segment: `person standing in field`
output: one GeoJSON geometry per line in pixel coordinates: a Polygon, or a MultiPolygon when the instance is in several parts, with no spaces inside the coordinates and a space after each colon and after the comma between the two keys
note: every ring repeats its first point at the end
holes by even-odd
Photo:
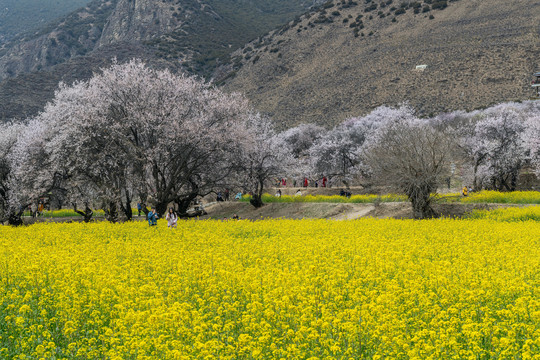
{"type": "Polygon", "coordinates": [[[36,216],[36,217],[42,215],[43,215],[44,208],[44,204],[41,200],[38,205],[36,216]]]}
{"type": "Polygon", "coordinates": [[[138,214],[139,218],[141,216],[142,206],[140,202],[138,202],[137,205],[138,214]]]}
{"type": "Polygon", "coordinates": [[[464,186],[462,190],[462,195],[464,196],[468,196],[468,190],[467,186],[464,186]]]}
{"type": "Polygon", "coordinates": [[[152,208],[150,212],[148,214],[148,221],[150,226],[154,226],[157,225],[157,219],[158,217],[155,208],[152,208]]]}
{"type": "Polygon", "coordinates": [[[171,228],[177,228],[177,224],[178,218],[173,208],[169,208],[169,210],[166,216],[166,219],[168,223],[168,227],[171,228]]]}

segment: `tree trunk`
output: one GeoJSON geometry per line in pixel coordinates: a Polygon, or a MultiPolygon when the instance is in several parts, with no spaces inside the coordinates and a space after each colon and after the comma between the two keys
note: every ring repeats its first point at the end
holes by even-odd
{"type": "Polygon", "coordinates": [[[20,211],[16,213],[15,212],[11,213],[8,218],[8,224],[12,226],[20,226],[24,224],[22,218],[23,211],[20,211]]]}
{"type": "Polygon", "coordinates": [[[257,183],[257,188],[250,200],[250,204],[254,206],[255,208],[259,208],[263,206],[264,204],[262,200],[262,196],[263,192],[264,184],[263,180],[259,180],[258,185],[257,183]]]}
{"type": "Polygon", "coordinates": [[[167,211],[167,207],[169,202],[160,202],[156,204],[155,208],[157,213],[160,219],[167,211]]]}
{"type": "Polygon", "coordinates": [[[105,213],[105,217],[109,222],[114,223],[118,222],[118,210],[116,202],[112,201],[107,204],[104,204],[103,209],[105,213]]]}
{"type": "Polygon", "coordinates": [[[127,221],[131,221],[133,216],[131,205],[131,200],[132,200],[128,192],[126,190],[125,199],[126,200],[125,204],[122,202],[120,202],[120,206],[123,213],[125,214],[126,218],[127,221]]]}
{"type": "Polygon", "coordinates": [[[411,202],[413,210],[413,215],[414,219],[427,219],[431,218],[436,217],[436,213],[431,206],[431,195],[432,189],[429,187],[416,187],[407,193],[408,197],[411,202]]]}
{"type": "Polygon", "coordinates": [[[176,199],[175,202],[177,205],[177,212],[178,216],[183,218],[190,217],[195,217],[204,215],[207,213],[203,210],[201,210],[194,212],[196,213],[188,214],[187,212],[193,200],[195,200],[198,195],[198,193],[192,193],[187,196],[188,197],[180,198],[176,199]]]}
{"type": "Polygon", "coordinates": [[[510,191],[515,191],[517,187],[518,179],[519,175],[519,170],[517,171],[513,171],[511,174],[511,180],[510,191]]]}
{"type": "Polygon", "coordinates": [[[77,207],[76,203],[73,203],[73,208],[76,213],[82,216],[83,216],[83,221],[86,223],[90,222],[92,218],[93,214],[93,212],[90,208],[88,204],[89,203],[85,203],[85,209],[84,211],[80,210],[77,209],[77,207]]]}

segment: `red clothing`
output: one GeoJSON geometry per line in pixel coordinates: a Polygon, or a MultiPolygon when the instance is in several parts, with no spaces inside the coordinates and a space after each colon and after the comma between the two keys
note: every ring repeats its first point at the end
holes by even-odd
{"type": "Polygon", "coordinates": [[[326,177],[323,177],[322,182],[322,187],[326,187],[327,179],[326,177]]]}
{"type": "Polygon", "coordinates": [[[308,187],[308,180],[306,177],[304,180],[304,187],[308,187]]]}

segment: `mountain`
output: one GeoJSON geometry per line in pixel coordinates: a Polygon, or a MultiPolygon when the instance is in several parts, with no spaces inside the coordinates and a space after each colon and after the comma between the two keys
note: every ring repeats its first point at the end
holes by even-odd
{"type": "Polygon", "coordinates": [[[243,92],[251,99],[254,106],[272,117],[283,127],[309,122],[325,125],[334,125],[349,117],[362,115],[383,104],[393,105],[408,101],[422,116],[459,109],[468,110],[485,107],[498,102],[528,99],[533,95],[530,85],[532,72],[540,70],[540,0],[464,0],[448,2],[444,0],[393,1],[389,0],[331,0],[317,11],[310,12],[249,44],[233,54],[236,63],[222,79],[226,89],[243,92]]]}
{"type": "Polygon", "coordinates": [[[90,0],[0,0],[0,46],[4,43],[23,33],[28,33],[36,30],[59,17],[67,14],[87,4],[90,0]]]}
{"type": "Polygon", "coordinates": [[[84,7],[63,17],[28,36],[16,38],[4,44],[0,49],[0,119],[18,118],[35,115],[52,97],[58,80],[70,82],[87,78],[96,64],[106,64],[115,56],[124,56],[143,57],[148,61],[162,64],[168,62],[171,68],[181,68],[185,71],[208,77],[212,76],[218,65],[226,63],[230,53],[247,42],[304,12],[319,0],[275,0],[270,2],[266,0],[93,0],[84,7]]]}

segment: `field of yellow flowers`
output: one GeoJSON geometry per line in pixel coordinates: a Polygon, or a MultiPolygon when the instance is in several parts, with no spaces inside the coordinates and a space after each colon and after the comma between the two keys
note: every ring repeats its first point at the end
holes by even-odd
{"type": "Polygon", "coordinates": [[[419,221],[363,219],[352,221],[305,220],[221,221],[184,221],[173,231],[162,222],[150,229],[145,223],[39,224],[22,228],[0,227],[0,359],[536,359],[540,358],[540,223],[534,221],[506,222],[492,219],[419,221]]]}

